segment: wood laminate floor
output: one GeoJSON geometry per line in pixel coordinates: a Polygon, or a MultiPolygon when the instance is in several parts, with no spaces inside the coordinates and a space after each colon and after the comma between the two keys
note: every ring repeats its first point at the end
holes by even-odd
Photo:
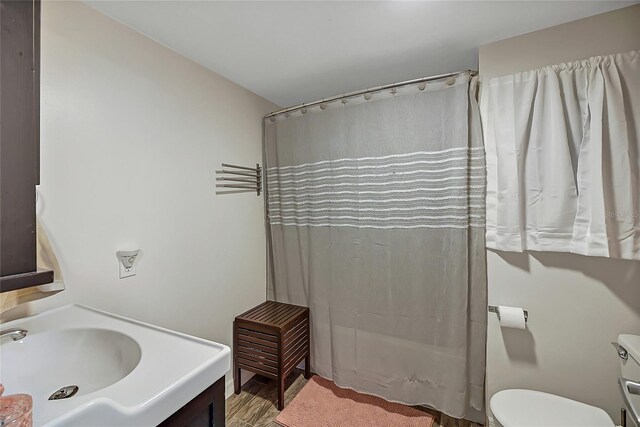
{"type": "MultiPolygon", "coordinates": [[[[277,398],[277,385],[275,381],[259,376],[254,376],[243,386],[240,395],[233,394],[226,400],[226,427],[281,427],[274,420],[279,413],[275,405],[277,398]]],[[[423,408],[417,408],[423,411],[430,413],[435,417],[434,427],[480,427],[480,425],[464,420],[458,420],[447,416],[437,411],[423,408]]],[[[307,382],[301,371],[290,374],[286,381],[285,406],[291,401],[307,382]]]]}

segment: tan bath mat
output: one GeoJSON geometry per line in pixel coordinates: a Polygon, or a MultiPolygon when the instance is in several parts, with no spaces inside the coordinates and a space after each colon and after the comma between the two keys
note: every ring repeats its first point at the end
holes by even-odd
{"type": "Polygon", "coordinates": [[[381,426],[432,427],[434,419],[431,415],[414,408],[400,404],[388,402],[380,398],[337,387],[333,382],[314,375],[296,396],[275,419],[277,423],[286,427],[361,427],[381,426]]]}

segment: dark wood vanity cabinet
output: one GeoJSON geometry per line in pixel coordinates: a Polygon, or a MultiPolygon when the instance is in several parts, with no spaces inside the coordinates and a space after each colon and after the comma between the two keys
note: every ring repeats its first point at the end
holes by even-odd
{"type": "Polygon", "coordinates": [[[161,423],[159,427],[225,427],[225,377],[223,376],[207,389],[197,396],[166,420],[161,423]]]}
{"type": "Polygon", "coordinates": [[[36,200],[35,187],[39,180],[40,98],[40,0],[20,1],[0,0],[0,7],[0,288],[2,292],[53,282],[53,271],[36,271],[36,200]]]}

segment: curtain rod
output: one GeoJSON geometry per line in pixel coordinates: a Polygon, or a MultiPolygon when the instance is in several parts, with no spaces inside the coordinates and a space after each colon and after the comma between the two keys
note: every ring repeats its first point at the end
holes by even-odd
{"type": "Polygon", "coordinates": [[[282,109],[265,115],[264,118],[269,118],[281,114],[301,109],[306,107],[310,107],[324,103],[335,101],[344,98],[352,97],[382,90],[395,88],[407,85],[438,80],[456,76],[463,74],[468,74],[473,77],[479,73],[474,70],[465,70],[456,72],[449,73],[431,76],[395,83],[369,88],[362,90],[341,94],[309,103],[305,103],[298,105],[282,109]]]}

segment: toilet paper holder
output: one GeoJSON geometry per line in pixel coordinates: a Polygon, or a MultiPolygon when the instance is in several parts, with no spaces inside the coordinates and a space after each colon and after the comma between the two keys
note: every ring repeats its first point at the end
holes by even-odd
{"type": "MultiPolygon", "coordinates": [[[[500,320],[500,316],[499,307],[497,306],[489,305],[488,307],[488,311],[492,313],[496,313],[498,317],[499,321],[500,320]]],[[[528,312],[527,310],[523,310],[524,314],[525,322],[526,324],[528,321],[528,312]]]]}

